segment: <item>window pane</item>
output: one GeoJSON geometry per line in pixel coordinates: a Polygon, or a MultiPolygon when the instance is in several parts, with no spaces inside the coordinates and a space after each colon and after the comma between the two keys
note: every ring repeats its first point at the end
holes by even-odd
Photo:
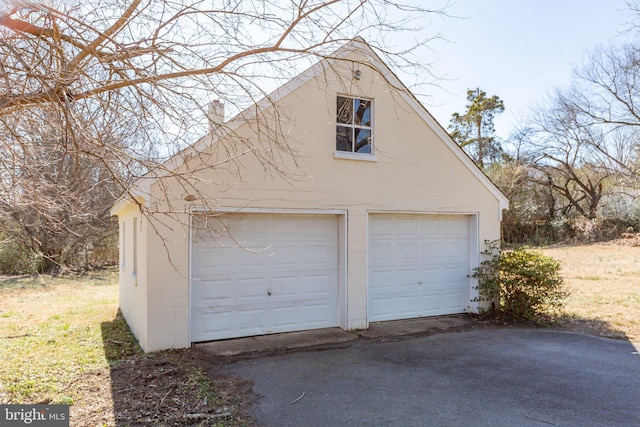
{"type": "Polygon", "coordinates": [[[341,126],[337,126],[336,133],[336,143],[337,141],[336,150],[338,151],[342,151],[353,152],[353,129],[350,127],[341,126]]]}
{"type": "Polygon", "coordinates": [[[356,143],[355,146],[355,152],[362,153],[371,153],[371,130],[367,129],[357,129],[356,127],[355,132],[356,143]]]}
{"type": "Polygon", "coordinates": [[[354,101],[356,114],[355,115],[355,124],[370,127],[371,125],[371,101],[355,99],[354,101]]]}
{"type": "Polygon", "coordinates": [[[353,99],[339,96],[337,98],[337,123],[353,124],[353,99]]]}

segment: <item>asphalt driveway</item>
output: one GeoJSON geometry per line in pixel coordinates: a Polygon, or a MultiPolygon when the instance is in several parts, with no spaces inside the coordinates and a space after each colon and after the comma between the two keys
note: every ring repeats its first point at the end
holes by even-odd
{"type": "Polygon", "coordinates": [[[280,354],[249,359],[221,367],[220,374],[237,376],[254,382],[253,391],[260,396],[251,412],[262,426],[531,426],[625,426],[640,425],[640,357],[636,348],[627,342],[556,331],[524,329],[482,329],[472,331],[443,333],[426,337],[395,340],[355,340],[343,348],[280,354]]]}

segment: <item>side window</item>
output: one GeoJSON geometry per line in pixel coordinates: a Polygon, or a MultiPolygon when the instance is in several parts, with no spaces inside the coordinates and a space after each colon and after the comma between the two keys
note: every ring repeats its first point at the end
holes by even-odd
{"type": "Polygon", "coordinates": [[[133,274],[137,274],[137,258],[138,256],[137,251],[138,241],[137,243],[138,237],[138,218],[134,218],[133,220],[132,241],[133,242],[132,255],[133,260],[132,261],[132,270],[133,274]]]}
{"type": "Polygon", "coordinates": [[[344,152],[368,154],[373,154],[373,136],[372,107],[373,101],[363,99],[341,96],[337,96],[337,103],[336,128],[336,151],[344,152]]]}
{"type": "Polygon", "coordinates": [[[121,247],[121,265],[120,267],[122,272],[126,271],[126,247],[127,243],[126,236],[127,236],[126,229],[126,221],[122,220],[122,228],[121,239],[122,239],[120,243],[121,247]]]}

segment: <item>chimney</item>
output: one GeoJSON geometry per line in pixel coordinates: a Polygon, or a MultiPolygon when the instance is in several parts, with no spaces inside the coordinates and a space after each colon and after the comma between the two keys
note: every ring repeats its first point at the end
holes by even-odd
{"type": "Polygon", "coordinates": [[[213,100],[209,105],[208,110],[209,130],[212,131],[214,130],[225,122],[224,114],[224,105],[221,101],[217,100],[213,100]]]}

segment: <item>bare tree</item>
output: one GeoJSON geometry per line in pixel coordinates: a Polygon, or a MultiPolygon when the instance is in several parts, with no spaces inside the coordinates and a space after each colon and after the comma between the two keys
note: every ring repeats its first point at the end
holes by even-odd
{"type": "MultiPolygon", "coordinates": [[[[428,75],[428,70],[411,53],[431,37],[416,38],[431,17],[441,15],[444,9],[430,9],[415,5],[413,1],[369,0],[356,1],[320,0],[236,0],[214,1],[161,0],[115,0],[108,2],[93,0],[9,0],[0,9],[0,146],[3,154],[0,163],[0,214],[5,224],[22,224],[13,214],[31,212],[30,218],[48,218],[67,232],[74,233],[58,216],[64,203],[54,198],[75,190],[56,191],[61,184],[52,175],[90,182],[79,194],[101,191],[110,194],[87,213],[100,211],[105,200],[113,201],[136,178],[161,166],[163,160],[185,148],[207,130],[206,114],[210,100],[222,99],[230,113],[239,112],[314,61],[330,56],[342,42],[362,36],[376,52],[399,69],[413,68],[415,75],[428,75]],[[411,34],[412,45],[391,46],[404,31],[411,34]],[[49,169],[63,164],[64,173],[52,174],[49,169]],[[99,170],[99,175],[89,179],[82,174],[99,170]],[[38,191],[28,195],[36,186],[38,191]]],[[[269,150],[256,150],[253,142],[238,136],[225,148],[229,162],[243,155],[257,156],[269,173],[288,174],[280,167],[282,155],[295,159],[295,151],[288,145],[280,128],[261,129],[269,150]]],[[[185,187],[190,187],[189,176],[178,176],[185,187]]],[[[222,123],[214,123],[213,132],[222,130],[222,123]]],[[[76,216],[86,208],[77,206],[76,216]]]]}
{"type": "MultiPolygon", "coordinates": [[[[87,268],[89,257],[78,259],[76,255],[80,253],[87,255],[99,246],[106,247],[114,245],[118,226],[109,215],[109,209],[115,199],[114,195],[119,191],[112,177],[112,172],[94,158],[81,152],[73,155],[65,147],[64,137],[56,127],[43,125],[42,121],[29,121],[23,130],[28,139],[22,137],[11,156],[4,157],[2,161],[5,174],[1,188],[3,197],[0,201],[0,230],[19,246],[31,253],[40,255],[39,268],[46,270],[64,265],[87,268]]],[[[56,122],[56,118],[50,115],[46,117],[48,123],[56,122]]],[[[104,140],[114,136],[105,134],[104,140]]]]}
{"type": "Polygon", "coordinates": [[[582,65],[575,72],[576,78],[572,87],[557,96],[557,101],[566,111],[570,111],[575,117],[575,124],[583,128],[590,128],[599,133],[599,138],[588,142],[592,148],[600,153],[612,169],[634,181],[640,177],[640,49],[633,44],[625,44],[618,46],[611,45],[598,47],[587,57],[582,65]]]}
{"type": "Polygon", "coordinates": [[[558,92],[544,107],[538,109],[536,125],[537,135],[531,143],[538,156],[533,165],[540,173],[532,178],[541,186],[548,186],[561,197],[555,200],[561,202],[554,207],[564,216],[574,213],[589,219],[596,218],[599,205],[606,191],[612,190],[610,183],[615,181],[616,172],[609,167],[606,161],[607,157],[596,147],[602,147],[607,136],[599,127],[585,126],[581,121],[581,114],[574,109],[562,93],[558,92]]]}

